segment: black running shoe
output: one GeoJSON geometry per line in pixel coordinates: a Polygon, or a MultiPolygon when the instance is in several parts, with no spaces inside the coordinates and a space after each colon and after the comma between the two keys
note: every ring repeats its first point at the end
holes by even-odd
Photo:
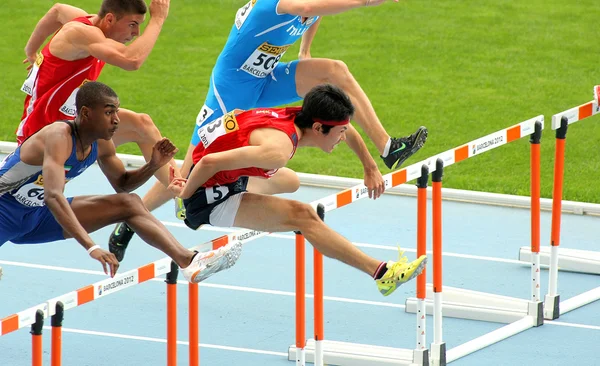
{"type": "Polygon", "coordinates": [[[109,239],[109,249],[110,253],[114,254],[118,261],[121,262],[123,259],[128,245],[132,237],[136,233],[125,223],[123,222],[118,224],[109,239]]]}
{"type": "Polygon", "coordinates": [[[428,131],[424,126],[420,126],[417,131],[408,137],[392,138],[388,156],[385,157],[381,156],[381,157],[388,168],[392,169],[396,163],[395,169],[399,168],[403,163],[403,162],[419,150],[424,144],[427,138],[428,131]]]}

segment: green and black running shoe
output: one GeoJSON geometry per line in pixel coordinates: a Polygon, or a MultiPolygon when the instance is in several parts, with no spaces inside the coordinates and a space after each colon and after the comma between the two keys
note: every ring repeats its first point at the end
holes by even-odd
{"type": "Polygon", "coordinates": [[[388,168],[393,169],[398,169],[404,162],[406,160],[420,149],[424,144],[428,135],[428,130],[422,126],[414,133],[407,137],[395,138],[391,138],[391,145],[389,150],[389,154],[385,157],[381,156],[381,157],[388,168]]]}
{"type": "Polygon", "coordinates": [[[116,227],[109,239],[109,251],[114,254],[118,261],[120,262],[124,259],[125,252],[130,241],[135,233],[125,222],[120,222],[116,227]]]}

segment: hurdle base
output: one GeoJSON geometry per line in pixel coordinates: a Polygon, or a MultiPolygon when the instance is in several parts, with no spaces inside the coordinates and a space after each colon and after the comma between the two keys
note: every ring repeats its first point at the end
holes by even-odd
{"type": "MultiPolygon", "coordinates": [[[[591,274],[600,274],[600,252],[563,248],[559,248],[558,264],[559,270],[573,272],[591,274]]],[[[528,265],[531,263],[532,256],[530,247],[520,247],[518,259],[528,265]]],[[[550,263],[550,247],[542,247],[540,250],[540,264],[547,268],[550,263]]]]}
{"type": "MultiPolygon", "coordinates": [[[[420,350],[404,349],[343,342],[323,340],[323,353],[324,363],[331,366],[335,365],[342,366],[383,366],[402,365],[425,366],[429,365],[428,349],[420,350]]],[[[309,339],[305,346],[305,361],[308,363],[314,363],[315,340],[309,339]]],[[[291,345],[288,349],[288,361],[296,361],[296,345],[291,345]]]]}
{"type": "Polygon", "coordinates": [[[446,357],[446,344],[445,342],[439,343],[435,343],[435,342],[431,344],[431,365],[434,366],[446,366],[447,362],[446,357]]]}
{"type": "Polygon", "coordinates": [[[547,320],[553,320],[559,318],[560,314],[560,295],[546,295],[544,303],[544,318],[547,320]]]}
{"type": "MultiPolygon", "coordinates": [[[[540,326],[543,322],[543,318],[540,313],[543,307],[540,302],[534,302],[527,300],[481,292],[450,287],[443,287],[443,294],[442,311],[444,316],[449,317],[474,320],[502,323],[508,324],[519,320],[528,315],[533,317],[540,326]]],[[[426,314],[433,315],[433,288],[432,284],[427,284],[426,299],[425,298],[426,314]]],[[[417,309],[417,298],[407,298],[405,310],[408,313],[416,313],[417,309]]]]}

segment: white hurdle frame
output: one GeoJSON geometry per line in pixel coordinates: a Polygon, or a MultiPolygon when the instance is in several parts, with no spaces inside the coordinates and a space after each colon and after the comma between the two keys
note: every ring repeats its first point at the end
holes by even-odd
{"type": "MultiPolygon", "coordinates": [[[[483,153],[521,138],[532,134],[535,130],[536,121],[543,128],[544,116],[540,115],[523,122],[472,141],[457,148],[449,150],[390,174],[384,176],[385,184],[387,189],[417,178],[421,177],[424,166],[431,172],[435,172],[438,158],[445,167],[483,153]]],[[[423,353],[426,349],[403,349],[325,340],[323,344],[324,363],[330,365],[359,366],[402,365],[429,365],[429,353],[423,353]]],[[[363,184],[357,186],[314,202],[311,205],[323,204],[326,212],[346,205],[367,196],[367,190],[363,184]]],[[[303,350],[297,349],[295,344],[288,347],[288,360],[293,361],[299,361],[299,352],[304,352],[304,362],[315,362],[315,344],[313,340],[309,340],[303,350]]],[[[440,319],[434,319],[434,323],[440,331],[439,336],[435,336],[437,349],[435,359],[446,361],[446,354],[439,354],[445,351],[445,346],[442,341],[441,331],[442,325],[440,319]]],[[[535,307],[531,307],[531,313],[535,315],[535,324],[541,319],[541,301],[535,307]]],[[[421,335],[417,333],[417,343],[422,340],[421,335]]],[[[427,308],[429,302],[425,301],[426,307],[430,314],[431,309],[427,308]]],[[[525,316],[530,312],[528,307],[525,316]]],[[[441,299],[441,292],[437,297],[441,299]]]]}
{"type": "MultiPolygon", "coordinates": [[[[551,244],[550,248],[543,248],[541,252],[541,263],[549,267],[549,288],[544,303],[544,319],[554,320],[563,314],[600,299],[600,287],[574,297],[565,301],[561,304],[558,292],[558,270],[592,274],[600,274],[600,252],[561,248],[559,253],[561,219],[562,209],[562,194],[566,138],[568,125],[572,124],[600,113],[600,107],[595,100],[556,114],[552,116],[552,130],[556,130],[556,144],[554,174],[554,183],[552,211],[552,223],[551,244]]],[[[526,261],[531,258],[531,254],[527,247],[521,247],[519,253],[519,260],[526,261]]]]}

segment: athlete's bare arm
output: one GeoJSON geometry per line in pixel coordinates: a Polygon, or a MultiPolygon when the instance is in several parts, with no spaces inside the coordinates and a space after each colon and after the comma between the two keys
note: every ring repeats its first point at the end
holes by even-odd
{"type": "Polygon", "coordinates": [[[24,63],[28,62],[32,65],[35,61],[37,52],[48,37],[57,31],[66,23],[73,19],[80,17],[87,16],[87,12],[79,8],[65,4],[55,3],[50,9],[37,23],[25,47],[26,60],[22,61],[24,63]]]}
{"type": "Polygon", "coordinates": [[[300,45],[298,59],[307,59],[311,58],[310,48],[322,19],[322,17],[320,17],[315,24],[312,25],[303,35],[301,39],[301,43],[300,45]]]}
{"type": "Polygon", "coordinates": [[[220,171],[232,170],[251,167],[255,167],[267,170],[278,169],[284,167],[289,160],[294,147],[289,139],[282,131],[278,131],[281,136],[269,139],[260,144],[251,146],[247,146],[216,153],[208,154],[201,159],[194,167],[187,180],[180,178],[175,178],[170,184],[169,189],[178,196],[185,199],[191,197],[195,191],[213,176],[220,171]]]}
{"type": "Polygon", "coordinates": [[[138,70],[148,57],[156,42],[168,13],[170,0],[153,0],[150,6],[150,20],[142,35],[128,45],[123,44],[106,37],[98,27],[91,27],[81,23],[72,22],[65,25],[61,31],[55,36],[50,45],[50,51],[56,56],[66,60],[77,60],[91,55],[107,63],[129,71],[138,70]]]}
{"type": "Polygon", "coordinates": [[[155,144],[153,151],[151,160],[140,168],[135,170],[126,170],[122,162],[116,155],[115,147],[112,140],[98,140],[98,163],[104,175],[105,175],[116,192],[130,192],[136,189],[143,184],[161,167],[170,161],[174,155],[179,151],[166,137],[155,144]]]}
{"type": "MultiPolygon", "coordinates": [[[[366,6],[371,6],[380,5],[388,0],[280,0],[277,7],[277,12],[307,17],[311,16],[328,15],[340,13],[356,8],[366,6]]],[[[394,0],[394,2],[398,2],[398,0],[394,0]]]]}
{"type": "Polygon", "coordinates": [[[44,182],[44,202],[62,228],[86,249],[90,248],[95,245],[86,231],[79,222],[64,194],[65,176],[64,165],[72,152],[73,146],[70,127],[66,124],[62,123],[54,123],[45,132],[45,144],[42,170],[44,182]]]}
{"type": "Polygon", "coordinates": [[[376,163],[370,154],[361,136],[355,128],[350,124],[348,124],[348,128],[345,133],[346,135],[346,144],[350,147],[360,160],[364,169],[364,183],[368,190],[369,197],[376,199],[385,191],[385,183],[383,178],[376,163]]]}

